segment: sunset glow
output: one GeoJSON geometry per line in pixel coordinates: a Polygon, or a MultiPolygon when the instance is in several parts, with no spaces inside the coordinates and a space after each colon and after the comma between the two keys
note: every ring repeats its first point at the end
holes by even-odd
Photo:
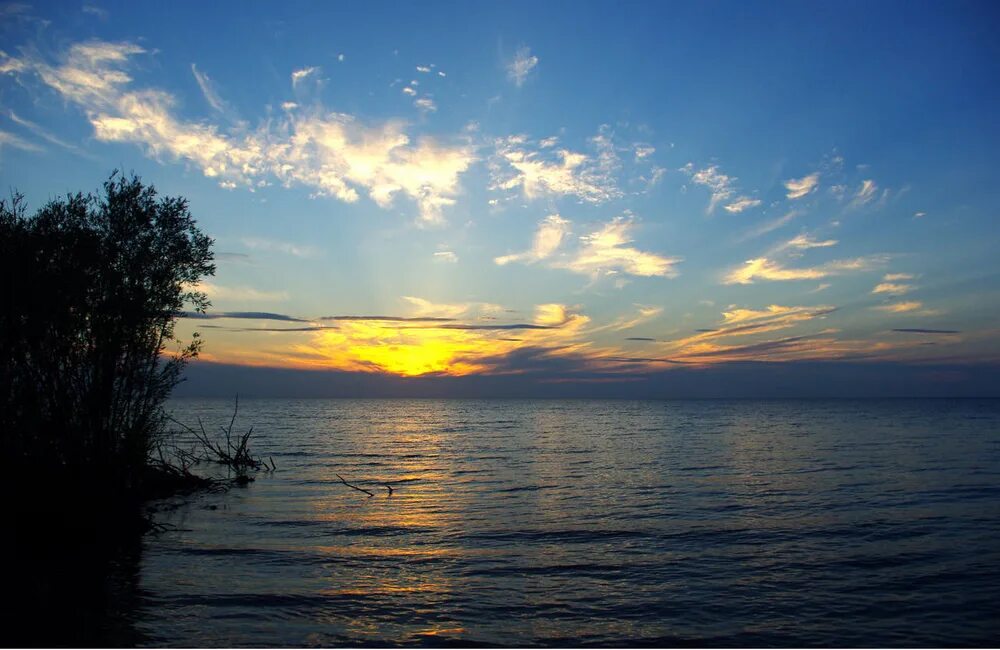
{"type": "Polygon", "coordinates": [[[995,89],[952,75],[936,63],[946,51],[957,69],[992,45],[969,37],[963,27],[975,18],[958,11],[933,19],[942,40],[929,45],[903,31],[897,48],[912,54],[904,63],[883,60],[881,40],[858,36],[847,12],[824,15],[824,32],[851,44],[809,90],[800,85],[817,76],[795,52],[811,52],[817,19],[806,6],[769,7],[772,27],[749,35],[705,8],[648,4],[639,33],[612,27],[602,7],[581,14],[588,47],[565,24],[556,5],[538,9],[530,30],[495,5],[459,24],[412,15],[413,35],[385,31],[375,14],[335,5],[222,34],[211,26],[228,19],[222,6],[206,8],[201,21],[182,27],[160,9],[49,12],[17,4],[5,13],[0,61],[0,159],[6,183],[33,198],[97,184],[94,169],[133,168],[165,194],[186,196],[200,225],[215,239],[217,273],[200,284],[213,303],[205,316],[181,318],[178,335],[203,334],[203,362],[405,376],[552,375],[568,381],[597,373],[604,379],[739,362],[850,362],[912,364],[978,364],[998,361],[995,186],[990,159],[997,128],[983,102],[970,115],[940,98],[995,94],[995,89]],[[697,32],[684,25],[701,25],[721,39],[713,61],[704,60],[697,32]],[[255,42],[247,57],[222,56],[255,42]]]}

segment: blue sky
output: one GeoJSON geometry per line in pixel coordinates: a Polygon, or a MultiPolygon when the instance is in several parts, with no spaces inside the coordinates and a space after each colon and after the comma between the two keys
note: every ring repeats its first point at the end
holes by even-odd
{"type": "Polygon", "coordinates": [[[557,381],[625,381],[682,366],[707,368],[732,362],[948,364],[995,364],[998,359],[997,165],[999,76],[998,13],[991,3],[554,3],[334,3],[6,4],[0,11],[0,173],[34,205],[68,191],[96,188],[113,167],[135,171],[165,194],[186,196],[202,228],[216,240],[219,272],[202,286],[212,299],[211,320],[184,319],[179,332],[205,334],[204,359],[221,363],[401,375],[523,375],[543,370],[557,381]]]}

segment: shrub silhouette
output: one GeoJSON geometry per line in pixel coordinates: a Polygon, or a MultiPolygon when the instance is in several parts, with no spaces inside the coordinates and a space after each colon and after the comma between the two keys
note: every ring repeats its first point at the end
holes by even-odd
{"type": "Polygon", "coordinates": [[[161,197],[136,177],[114,172],[98,195],[73,194],[50,202],[32,216],[26,217],[23,196],[0,202],[0,434],[7,461],[13,460],[23,477],[40,478],[118,498],[141,492],[149,456],[164,426],[163,404],[176,384],[186,361],[197,355],[200,343],[196,335],[187,345],[175,340],[175,317],[187,305],[202,313],[209,304],[206,295],[193,288],[201,278],[214,274],[212,240],[197,229],[184,198],[161,197]]]}

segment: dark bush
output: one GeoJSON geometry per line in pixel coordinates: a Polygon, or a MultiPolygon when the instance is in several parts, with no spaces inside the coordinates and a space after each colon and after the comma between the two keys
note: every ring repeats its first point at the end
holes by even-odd
{"type": "Polygon", "coordinates": [[[150,455],[164,426],[163,404],[178,381],[184,363],[199,352],[199,339],[183,344],[174,338],[175,317],[185,306],[204,312],[208,297],[194,288],[199,280],[214,273],[211,239],[198,230],[183,198],[159,197],[154,188],[136,178],[114,172],[98,195],[75,194],[49,203],[28,217],[21,196],[0,203],[0,422],[0,439],[7,462],[14,462],[19,480],[54,482],[118,497],[140,494],[150,455]]]}

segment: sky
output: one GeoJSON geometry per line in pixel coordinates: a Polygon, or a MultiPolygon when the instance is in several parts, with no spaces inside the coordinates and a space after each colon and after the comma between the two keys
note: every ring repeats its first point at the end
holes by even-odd
{"type": "Polygon", "coordinates": [[[71,191],[96,190],[113,169],[132,170],[167,196],[185,196],[201,229],[215,239],[217,273],[200,284],[213,303],[206,315],[181,318],[179,336],[200,332],[205,344],[193,376],[209,392],[251,381],[258,391],[283,390],[297,371],[319,392],[415,392],[532,394],[687,395],[777,394],[863,394],[1000,394],[1000,306],[998,246],[1000,111],[1000,12],[993,3],[849,2],[245,3],[57,3],[0,4],[0,178],[34,207],[71,191]]]}

